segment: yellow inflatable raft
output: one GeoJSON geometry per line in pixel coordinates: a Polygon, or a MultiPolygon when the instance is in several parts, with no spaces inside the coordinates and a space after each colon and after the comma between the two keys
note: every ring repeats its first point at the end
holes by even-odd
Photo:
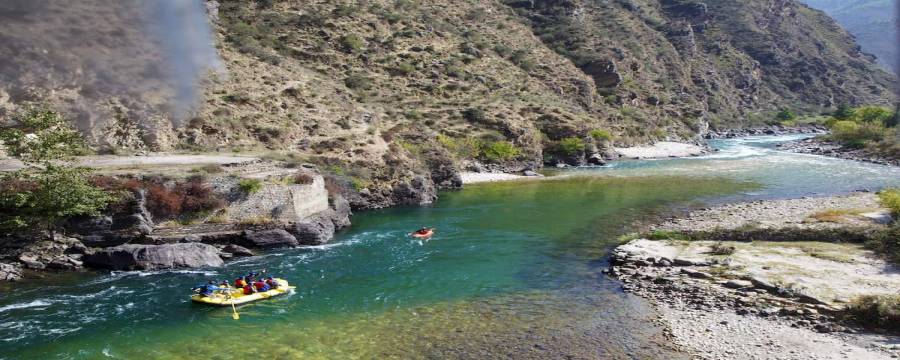
{"type": "Polygon", "coordinates": [[[218,291],[210,296],[206,296],[199,294],[192,295],[191,300],[198,303],[220,306],[228,306],[244,304],[285,294],[296,288],[295,286],[290,286],[286,280],[278,278],[274,280],[278,282],[279,286],[275,289],[263,292],[252,293],[248,295],[244,295],[242,289],[230,289],[230,291],[218,291]]]}

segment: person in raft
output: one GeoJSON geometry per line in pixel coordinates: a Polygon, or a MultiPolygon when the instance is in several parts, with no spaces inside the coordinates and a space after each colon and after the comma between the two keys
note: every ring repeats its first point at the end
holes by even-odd
{"type": "Polygon", "coordinates": [[[226,290],[218,286],[214,280],[210,280],[207,284],[203,285],[196,286],[191,290],[198,293],[204,296],[208,297],[213,295],[217,291],[226,290]]]}
{"type": "Polygon", "coordinates": [[[418,230],[417,230],[410,234],[413,237],[420,239],[428,239],[432,236],[434,232],[434,228],[423,227],[418,230]]]}

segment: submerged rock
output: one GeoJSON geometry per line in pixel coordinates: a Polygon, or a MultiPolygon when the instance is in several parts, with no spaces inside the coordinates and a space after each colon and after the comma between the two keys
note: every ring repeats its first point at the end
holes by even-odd
{"type": "Polygon", "coordinates": [[[174,243],[176,244],[148,245],[128,244],[100,250],[85,256],[84,260],[89,266],[114,270],[148,270],[178,268],[215,267],[222,266],[224,263],[217,250],[214,246],[198,243],[174,243]]]}

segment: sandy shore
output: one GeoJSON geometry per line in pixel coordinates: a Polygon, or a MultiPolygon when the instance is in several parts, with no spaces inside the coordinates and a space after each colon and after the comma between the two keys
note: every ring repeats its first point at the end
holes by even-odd
{"type": "Polygon", "coordinates": [[[471,184],[489,182],[510,181],[514,180],[533,179],[538,177],[533,177],[504,173],[492,173],[462,172],[460,174],[463,184],[471,184]]]}
{"type": "MultiPolygon", "coordinates": [[[[875,334],[844,318],[846,303],[859,295],[893,294],[900,285],[900,268],[883,260],[859,243],[803,241],[776,242],[761,237],[739,242],[704,237],[699,240],[678,240],[679,234],[657,233],[653,238],[668,237],[660,240],[635,239],[614,249],[608,273],[622,280],[624,290],[647,299],[660,314],[659,320],[676,346],[698,359],[888,359],[900,357],[900,336],[875,334]]],[[[787,230],[813,235],[833,230],[838,227],[884,229],[879,215],[882,211],[873,194],[857,193],[844,196],[751,202],[725,205],[696,211],[682,218],[669,221],[655,228],[659,230],[698,234],[724,234],[723,229],[745,229],[749,226],[781,232],[787,230]],[[830,217],[821,217],[822,210],[833,210],[830,217]]]]}
{"type": "Polygon", "coordinates": [[[659,142],[649,146],[644,146],[621,148],[615,148],[615,151],[624,158],[633,159],[663,158],[676,157],[684,157],[697,156],[706,152],[703,147],[693,144],[673,142],[659,142]]]}

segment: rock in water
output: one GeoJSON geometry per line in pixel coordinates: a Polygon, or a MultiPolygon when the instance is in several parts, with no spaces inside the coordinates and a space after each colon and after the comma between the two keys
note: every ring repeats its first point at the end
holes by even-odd
{"type": "Polygon", "coordinates": [[[219,251],[214,246],[198,243],[174,243],[176,244],[148,245],[128,244],[100,250],[84,257],[85,263],[94,267],[115,270],[148,270],[178,268],[214,267],[222,266],[224,262],[219,255],[219,251]]]}
{"type": "Polygon", "coordinates": [[[273,229],[275,230],[252,231],[245,231],[243,245],[249,247],[262,248],[285,247],[300,245],[298,241],[293,235],[282,229],[273,229]]]}
{"type": "Polygon", "coordinates": [[[253,256],[254,254],[252,251],[242,246],[237,245],[233,244],[228,244],[221,250],[227,253],[231,254],[234,256],[253,256]]]}

